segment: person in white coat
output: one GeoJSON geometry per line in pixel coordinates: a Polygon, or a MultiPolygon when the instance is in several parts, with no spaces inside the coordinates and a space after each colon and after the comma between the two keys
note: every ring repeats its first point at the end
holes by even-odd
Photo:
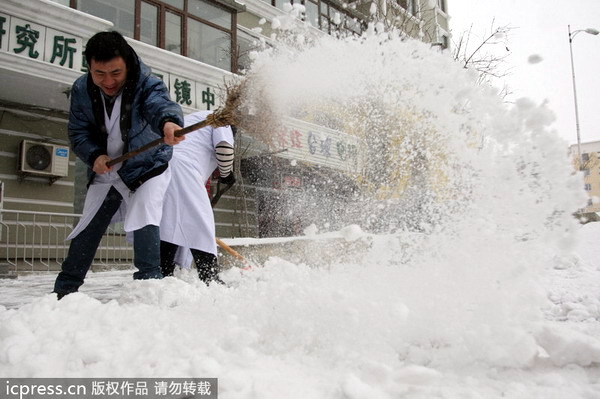
{"type": "MultiPolygon", "coordinates": [[[[162,220],[160,226],[161,248],[161,271],[164,276],[172,276],[177,262],[184,267],[188,266],[175,261],[186,258],[184,251],[190,251],[198,271],[200,279],[208,284],[212,281],[220,282],[218,275],[217,252],[215,237],[215,225],[212,207],[205,184],[217,167],[219,170],[221,183],[231,185],[235,182],[233,173],[234,151],[234,140],[232,128],[228,126],[217,128],[207,126],[186,135],[186,140],[174,147],[170,167],[172,177],[164,198],[162,220]]],[[[205,120],[212,111],[201,111],[185,116],[183,125],[188,126],[205,120]]]]}
{"type": "Polygon", "coordinates": [[[174,135],[184,121],[181,107],[170,99],[168,89],[160,79],[156,79],[119,32],[97,32],[86,44],[85,54],[90,71],[77,79],[72,86],[68,128],[68,134],[72,150],[88,169],[88,186],[82,218],[68,238],[72,241],[54,285],[54,291],[59,299],[78,290],[94,260],[96,251],[109,224],[114,220],[124,220],[124,230],[134,236],[134,264],[138,270],[133,275],[134,279],[161,279],[159,247],[159,227],[162,211],[162,198],[170,177],[168,163],[172,153],[172,146],[182,140],[174,135]],[[110,168],[106,163],[128,151],[136,150],[163,136],[164,143],[110,168]]]}

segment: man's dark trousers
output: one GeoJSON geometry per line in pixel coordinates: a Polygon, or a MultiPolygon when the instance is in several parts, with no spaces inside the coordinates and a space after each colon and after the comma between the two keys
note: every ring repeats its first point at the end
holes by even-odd
{"type": "MultiPolygon", "coordinates": [[[[95,254],[103,235],[110,223],[113,216],[121,206],[122,196],[115,188],[111,187],[99,210],[85,229],[78,234],[71,242],[68,254],[62,265],[62,270],[57,277],[53,291],[61,296],[77,291],[82,284],[87,273],[93,261],[95,254]]],[[[163,277],[160,271],[160,247],[159,226],[149,225],[134,231],[134,264],[139,270],[133,274],[133,279],[159,279],[163,277]]]]}

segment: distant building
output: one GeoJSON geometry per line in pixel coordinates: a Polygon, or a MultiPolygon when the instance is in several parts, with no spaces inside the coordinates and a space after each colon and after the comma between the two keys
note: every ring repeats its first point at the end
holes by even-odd
{"type": "Polygon", "coordinates": [[[584,177],[584,188],[589,197],[588,202],[586,207],[581,209],[580,212],[585,213],[591,213],[600,212],[600,140],[591,142],[581,143],[581,161],[578,161],[578,145],[570,145],[570,153],[576,168],[582,170],[584,177]]]}

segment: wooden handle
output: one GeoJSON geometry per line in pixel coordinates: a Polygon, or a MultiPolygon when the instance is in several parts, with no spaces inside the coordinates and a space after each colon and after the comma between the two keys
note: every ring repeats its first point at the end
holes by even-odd
{"type": "Polygon", "coordinates": [[[217,243],[220,247],[231,255],[245,262],[246,263],[248,263],[245,258],[232,248],[226,244],[220,239],[216,238],[217,243]]]}
{"type": "MultiPolygon", "coordinates": [[[[132,157],[148,150],[164,142],[164,138],[160,138],[150,142],[143,146],[122,155],[107,162],[106,165],[109,167],[122,162],[132,157]]],[[[209,125],[208,119],[203,121],[199,122],[181,129],[175,131],[175,136],[180,137],[184,135],[209,125]]]]}

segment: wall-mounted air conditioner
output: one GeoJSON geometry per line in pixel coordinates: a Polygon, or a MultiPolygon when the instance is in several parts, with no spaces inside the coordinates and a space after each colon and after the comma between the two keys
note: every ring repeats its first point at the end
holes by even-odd
{"type": "Polygon", "coordinates": [[[68,176],[69,158],[69,147],[60,145],[39,142],[27,140],[23,140],[20,147],[19,166],[19,171],[27,175],[45,176],[58,178],[68,176]]]}

